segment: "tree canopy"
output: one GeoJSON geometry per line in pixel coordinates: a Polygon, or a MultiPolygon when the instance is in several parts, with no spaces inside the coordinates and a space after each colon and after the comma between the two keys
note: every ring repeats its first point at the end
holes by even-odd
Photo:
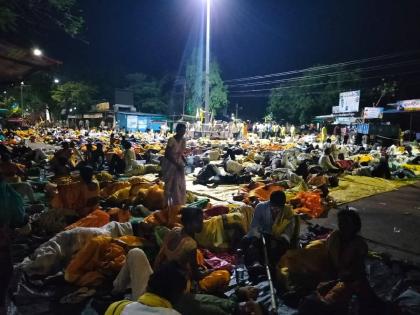
{"type": "Polygon", "coordinates": [[[339,101],[339,94],[342,92],[360,89],[360,75],[358,71],[346,71],[343,69],[336,69],[332,72],[330,71],[311,70],[305,71],[298,81],[287,81],[271,91],[267,111],[273,114],[274,118],[278,120],[284,119],[289,122],[298,123],[302,123],[309,122],[315,115],[330,114],[333,106],[337,106],[339,101]]]}
{"type": "Polygon", "coordinates": [[[76,112],[87,112],[92,104],[93,106],[95,102],[94,95],[96,91],[94,87],[87,83],[70,81],[65,83],[57,85],[54,87],[51,93],[51,97],[54,102],[50,108],[53,113],[57,115],[63,109],[68,109],[76,107],[76,112]]]}
{"type": "Polygon", "coordinates": [[[160,80],[142,73],[133,73],[126,76],[128,84],[125,88],[133,91],[134,101],[137,110],[144,112],[151,113],[166,113],[168,101],[168,97],[165,89],[168,79],[169,78],[165,77],[160,80]]]}
{"type": "Polygon", "coordinates": [[[18,33],[21,38],[24,34],[31,35],[55,28],[63,31],[71,36],[77,36],[81,31],[84,24],[84,20],[77,5],[77,0],[0,0],[0,32],[12,34],[18,33]]]}
{"type": "MultiPolygon", "coordinates": [[[[195,115],[197,108],[204,107],[204,86],[205,74],[203,71],[202,57],[201,59],[195,50],[190,58],[186,68],[186,91],[186,112],[189,114],[195,115]]],[[[228,105],[228,95],[227,88],[222,79],[219,65],[216,60],[212,60],[210,64],[210,78],[209,76],[210,83],[210,111],[219,112],[228,105]]]]}

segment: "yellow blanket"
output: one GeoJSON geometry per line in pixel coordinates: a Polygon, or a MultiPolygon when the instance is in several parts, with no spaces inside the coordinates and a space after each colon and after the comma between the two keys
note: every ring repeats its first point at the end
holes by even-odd
{"type": "Polygon", "coordinates": [[[330,195],[336,200],[337,204],[342,204],[350,202],[378,194],[398,189],[400,187],[414,183],[417,180],[388,180],[380,178],[366,177],[362,176],[347,175],[341,178],[340,177],[339,187],[333,188],[331,190],[330,195]]]}

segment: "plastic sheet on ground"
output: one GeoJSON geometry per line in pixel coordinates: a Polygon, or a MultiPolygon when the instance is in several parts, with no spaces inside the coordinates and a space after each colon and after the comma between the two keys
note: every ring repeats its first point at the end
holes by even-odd
{"type": "Polygon", "coordinates": [[[416,180],[385,180],[387,179],[359,176],[347,175],[341,178],[340,177],[339,187],[331,188],[330,195],[336,200],[337,204],[342,204],[347,203],[371,196],[382,193],[395,190],[401,187],[412,184],[416,182],[416,180]]]}

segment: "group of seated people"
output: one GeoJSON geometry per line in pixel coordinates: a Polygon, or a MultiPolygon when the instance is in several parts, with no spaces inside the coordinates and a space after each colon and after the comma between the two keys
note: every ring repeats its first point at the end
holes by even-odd
{"type": "MultiPolygon", "coordinates": [[[[287,303],[299,308],[300,314],[345,314],[345,308],[356,295],[362,309],[378,309],[380,303],[368,285],[364,271],[364,261],[367,255],[367,245],[359,234],[361,227],[360,216],[354,210],[343,210],[338,213],[338,230],[334,231],[324,240],[314,242],[303,248],[299,248],[300,219],[295,209],[307,207],[305,196],[297,194],[295,198],[287,198],[284,189],[307,185],[315,189],[299,193],[317,195],[317,202],[328,202],[328,188],[338,184],[336,177],[345,171],[352,172],[356,163],[345,159],[343,154],[333,154],[334,147],[329,140],[317,164],[311,168],[308,161],[317,162],[312,154],[316,147],[307,146],[305,163],[297,164],[294,152],[252,153],[235,144],[216,156],[210,151],[205,157],[220,164],[208,164],[207,180],[229,183],[248,183],[251,193],[240,198],[251,210],[248,229],[242,229],[242,217],[232,213],[217,214],[218,220],[211,220],[206,212],[195,206],[182,207],[179,223],[172,230],[159,228],[165,223],[153,224],[150,216],[165,211],[156,211],[138,222],[131,220],[134,209],[125,204],[141,207],[135,199],[128,200],[131,194],[146,194],[143,183],[131,185],[111,177],[113,185],[119,186],[128,195],[119,199],[115,205],[121,208],[117,215],[125,220],[111,219],[110,207],[100,207],[103,188],[93,176],[106,168],[113,176],[126,173],[139,166],[131,141],[121,139],[122,153],[106,150],[101,142],[83,144],[83,150],[74,142],[63,141],[61,149],[55,152],[48,165],[55,176],[45,189],[53,209],[59,209],[59,216],[65,215],[66,227],[24,260],[19,267],[28,275],[49,275],[61,269],[67,282],[81,286],[97,285],[107,277],[113,280],[112,301],[104,314],[265,314],[270,310],[256,302],[259,292],[254,286],[237,286],[234,295],[224,296],[234,275],[231,268],[213,269],[203,262],[203,244],[206,240],[227,237],[226,243],[231,253],[236,253],[236,262],[244,261],[252,285],[267,278],[267,266],[273,280],[276,291],[287,303]],[[60,186],[60,179],[68,177],[74,169],[79,171],[78,182],[60,186]],[[94,227],[77,224],[81,220],[87,221],[97,215],[94,227]],[[266,182],[250,182],[252,175],[265,176],[266,182]],[[158,244],[158,252],[149,251],[147,244],[152,241],[158,244]],[[236,156],[245,156],[247,164],[238,161],[236,156]]],[[[12,161],[12,151],[2,152],[0,167],[0,207],[8,210],[0,216],[0,232],[4,237],[0,243],[2,273],[0,279],[4,284],[10,282],[11,256],[11,230],[26,223],[22,197],[27,197],[32,204],[36,202],[31,184],[25,181],[27,169],[34,165],[44,166],[45,156],[34,150],[24,155],[28,162],[21,165],[12,161]]],[[[389,178],[386,159],[381,159],[370,175],[389,178]]],[[[113,199],[114,190],[105,197],[105,204],[113,199]]],[[[115,146],[116,140],[111,136],[109,148],[115,146]]],[[[2,291],[2,308],[7,291],[2,291]]],[[[165,210],[158,206],[149,210],[165,210]]],[[[152,159],[152,152],[145,159],[152,159]]]]}

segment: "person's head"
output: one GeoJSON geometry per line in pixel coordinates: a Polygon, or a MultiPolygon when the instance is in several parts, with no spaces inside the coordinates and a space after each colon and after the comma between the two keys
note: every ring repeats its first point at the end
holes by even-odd
{"type": "Polygon", "coordinates": [[[88,142],[90,143],[87,143],[86,147],[87,151],[92,151],[93,150],[93,146],[92,143],[88,142]]]}
{"type": "Polygon", "coordinates": [[[325,148],[324,151],[325,155],[327,155],[331,154],[331,148],[325,148]]]}
{"type": "Polygon", "coordinates": [[[343,153],[339,153],[338,155],[338,159],[341,160],[345,160],[344,154],[343,153]]]}
{"type": "Polygon", "coordinates": [[[156,295],[167,300],[172,303],[175,303],[182,295],[186,289],[187,285],[187,280],[182,268],[178,263],[174,261],[162,264],[149,278],[147,292],[152,293],[156,295]]]}
{"type": "Polygon", "coordinates": [[[282,191],[274,191],[270,196],[270,205],[274,207],[282,207],[285,205],[286,201],[286,196],[284,192],[282,191]]]}
{"type": "Polygon", "coordinates": [[[326,141],[327,143],[331,144],[332,142],[330,138],[329,137],[326,141]]]}
{"type": "Polygon", "coordinates": [[[103,144],[99,142],[99,143],[96,144],[97,150],[98,152],[103,151],[103,144]]]}
{"type": "Polygon", "coordinates": [[[360,232],[361,228],[361,219],[359,215],[355,210],[345,209],[340,211],[339,211],[337,216],[338,218],[338,224],[339,230],[342,236],[345,240],[350,240],[353,238],[360,232]]]}
{"type": "Polygon", "coordinates": [[[178,123],[175,130],[177,136],[183,137],[185,135],[186,131],[186,125],[182,123],[178,123]]]}
{"type": "Polygon", "coordinates": [[[69,143],[67,141],[63,141],[65,142],[62,142],[62,148],[66,150],[69,149],[69,143]]]}
{"type": "Polygon", "coordinates": [[[83,166],[80,170],[80,176],[85,183],[91,183],[93,178],[94,172],[92,167],[88,166],[83,166]]]}
{"type": "Polygon", "coordinates": [[[125,140],[123,142],[122,140],[122,144],[121,142],[123,148],[126,150],[130,150],[132,146],[130,142],[125,140]]]}
{"type": "Polygon", "coordinates": [[[199,233],[202,231],[203,225],[203,212],[200,208],[190,207],[184,207],[186,208],[182,208],[181,212],[182,216],[181,217],[181,221],[184,227],[188,232],[193,233],[199,233]]]}

